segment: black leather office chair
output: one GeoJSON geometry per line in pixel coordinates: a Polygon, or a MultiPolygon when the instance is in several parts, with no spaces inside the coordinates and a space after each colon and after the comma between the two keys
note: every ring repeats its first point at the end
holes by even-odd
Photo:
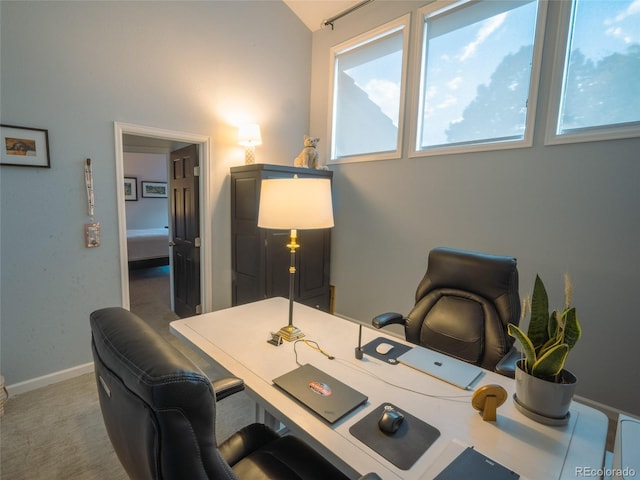
{"type": "Polygon", "coordinates": [[[242,390],[244,386],[240,379],[232,378],[211,382],[198,368],[137,316],[121,308],[107,308],[91,313],[92,346],[100,405],[109,437],[116,453],[127,473],[134,480],[159,479],[167,480],[238,479],[347,479],[345,475],[297,437],[280,435],[261,423],[249,425],[218,446],[215,435],[216,401],[242,390]]]}
{"type": "Polygon", "coordinates": [[[429,254],[427,271],[417,288],[415,296],[415,305],[406,318],[397,313],[386,313],[375,317],[372,322],[375,327],[380,328],[390,324],[404,325],[406,339],[411,342],[508,376],[514,377],[514,365],[519,355],[513,347],[514,339],[507,334],[507,323],[520,324],[520,305],[517,264],[516,258],[490,255],[441,247],[432,250],[429,254]]]}

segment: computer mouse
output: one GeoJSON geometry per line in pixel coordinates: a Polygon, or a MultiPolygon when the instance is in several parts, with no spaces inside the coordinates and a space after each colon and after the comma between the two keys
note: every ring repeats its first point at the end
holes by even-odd
{"type": "Polygon", "coordinates": [[[388,343],[382,343],[378,344],[375,349],[377,353],[382,354],[380,355],[385,355],[391,351],[394,347],[394,346],[388,343]]]}
{"type": "Polygon", "coordinates": [[[404,420],[404,415],[393,407],[389,405],[385,405],[383,412],[378,422],[378,426],[380,430],[384,433],[389,435],[393,434],[398,431],[404,420]]]}

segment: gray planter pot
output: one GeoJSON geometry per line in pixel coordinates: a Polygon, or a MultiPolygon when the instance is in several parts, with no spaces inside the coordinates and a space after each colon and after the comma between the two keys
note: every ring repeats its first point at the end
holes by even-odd
{"type": "Polygon", "coordinates": [[[562,370],[561,375],[564,383],[555,383],[535,377],[525,372],[519,365],[524,361],[520,359],[516,364],[515,374],[516,388],[515,401],[520,410],[532,418],[543,423],[556,424],[561,424],[569,418],[569,409],[576,386],[577,380],[573,374],[566,370],[562,370]]]}

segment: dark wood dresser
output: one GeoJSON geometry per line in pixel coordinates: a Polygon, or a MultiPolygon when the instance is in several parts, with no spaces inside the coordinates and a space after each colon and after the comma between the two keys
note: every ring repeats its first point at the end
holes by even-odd
{"type": "MultiPolygon", "coordinates": [[[[258,228],[257,224],[261,183],[262,179],[275,178],[291,178],[296,175],[301,178],[332,178],[333,172],[329,171],[265,164],[254,164],[231,168],[231,242],[232,264],[232,301],[234,306],[276,296],[289,297],[289,275],[290,252],[287,246],[290,232],[286,230],[273,230],[258,228]]],[[[296,253],[295,301],[329,312],[331,303],[330,284],[330,263],[331,229],[320,230],[298,230],[298,243],[302,246],[296,253]]],[[[304,201],[304,199],[292,199],[292,201],[304,201]]]]}

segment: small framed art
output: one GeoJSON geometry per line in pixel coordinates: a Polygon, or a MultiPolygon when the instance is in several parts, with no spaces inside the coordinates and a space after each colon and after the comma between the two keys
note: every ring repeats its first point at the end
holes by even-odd
{"type": "Polygon", "coordinates": [[[48,130],[7,125],[0,125],[1,135],[0,139],[1,143],[0,148],[0,164],[5,165],[46,168],[50,168],[50,163],[48,139],[48,130]]]}
{"type": "Polygon", "coordinates": [[[137,177],[124,177],[124,195],[126,201],[138,201],[137,186],[137,177]]]}
{"type": "Polygon", "coordinates": [[[142,197],[149,198],[168,198],[167,183],[165,182],[159,182],[141,181],[142,197]]]}

